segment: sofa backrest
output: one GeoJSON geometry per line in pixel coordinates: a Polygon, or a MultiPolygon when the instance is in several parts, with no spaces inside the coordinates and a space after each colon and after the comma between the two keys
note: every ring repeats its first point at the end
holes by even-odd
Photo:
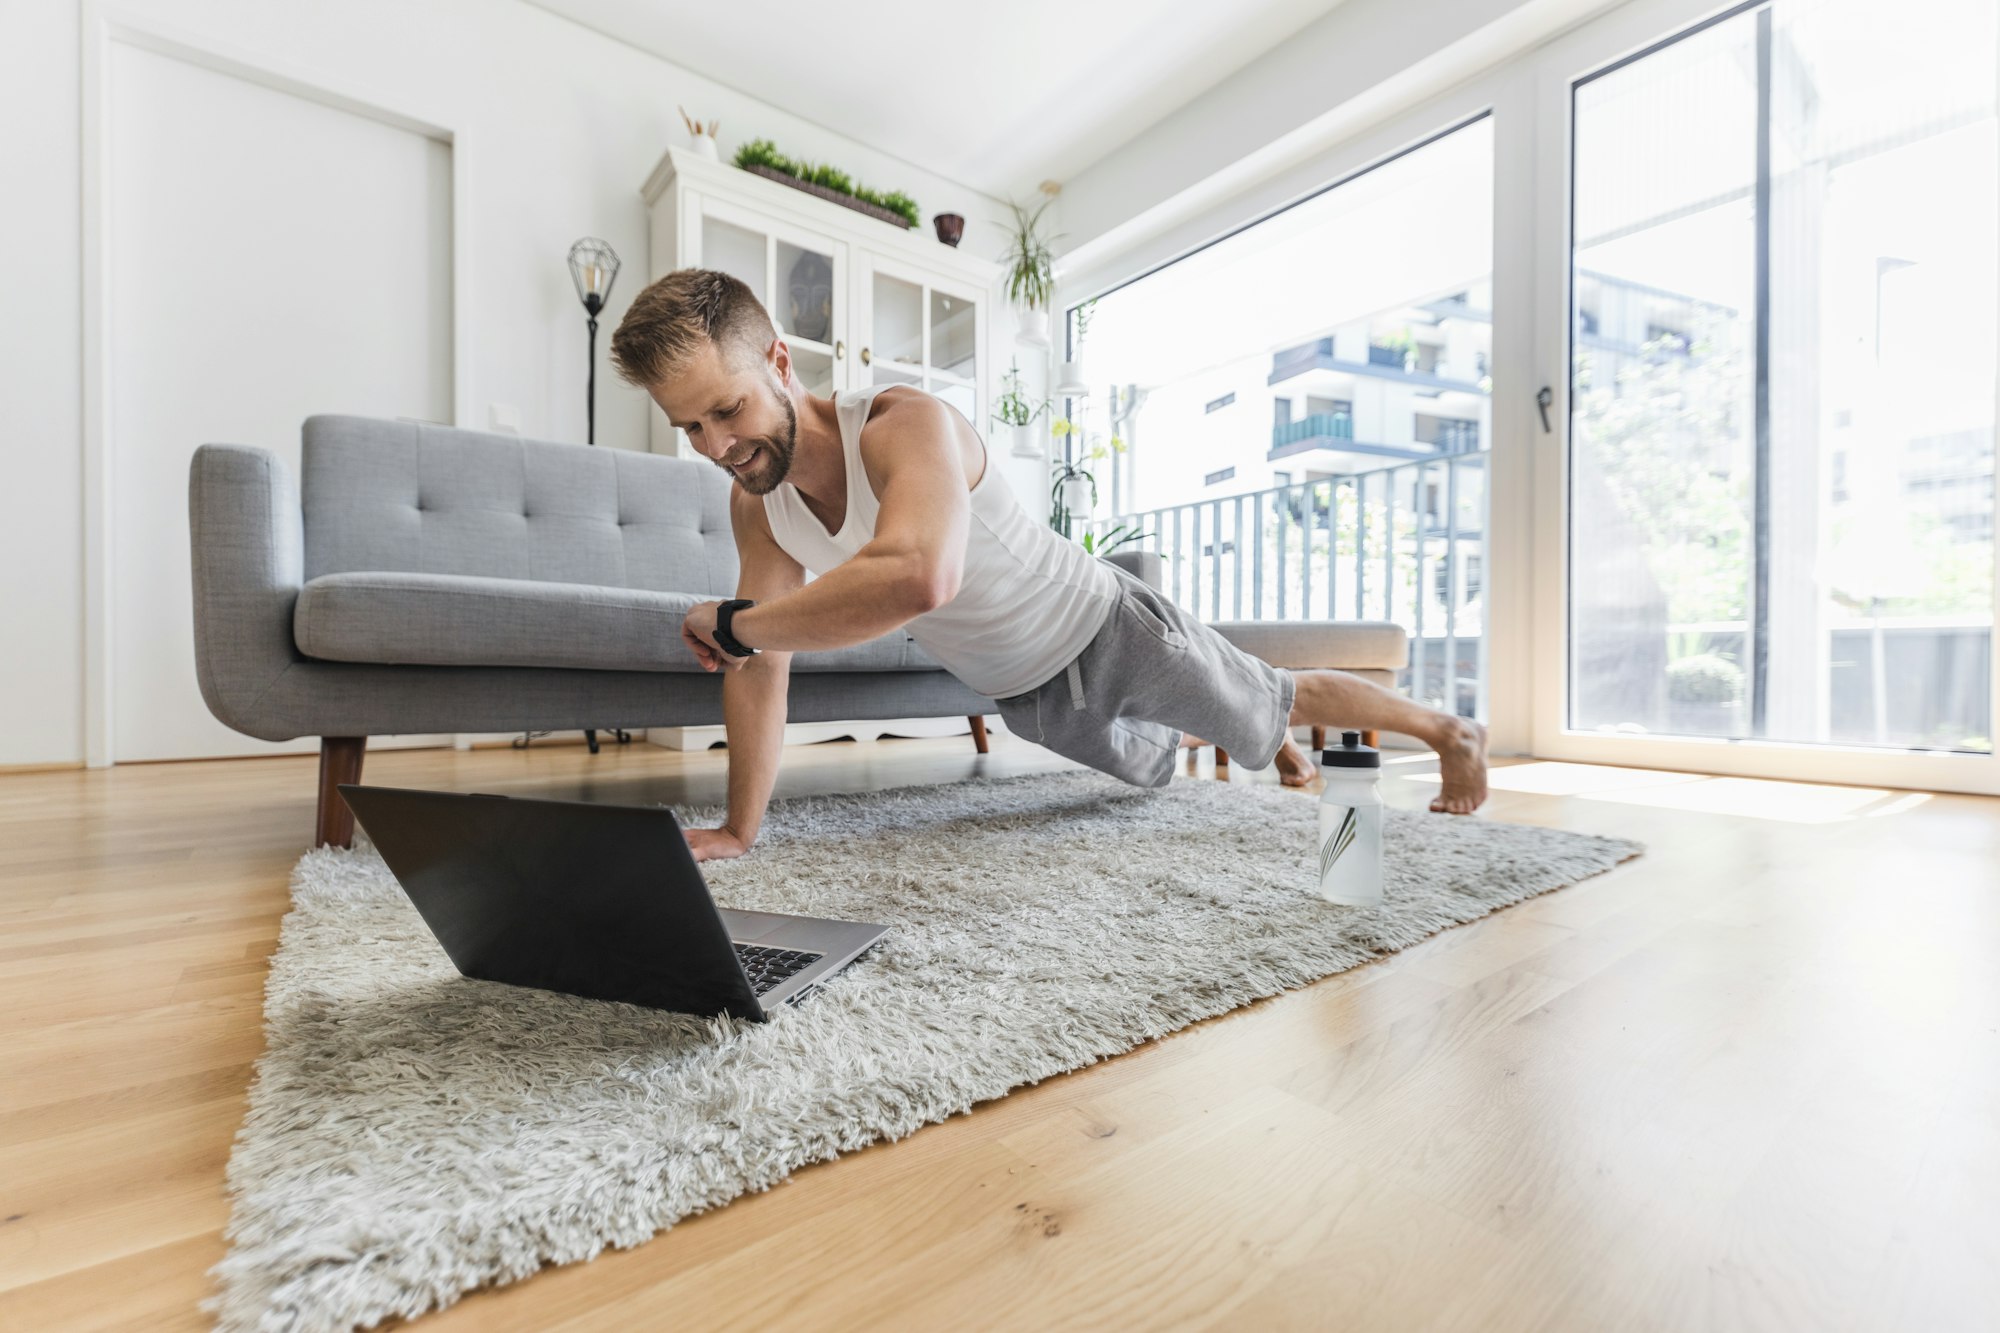
{"type": "Polygon", "coordinates": [[[416,422],[345,415],[314,415],[303,426],[300,494],[304,533],[304,578],[359,570],[475,575],[729,596],[735,592],[738,565],[728,512],[729,479],[710,463],[625,450],[537,440],[416,422]]]}

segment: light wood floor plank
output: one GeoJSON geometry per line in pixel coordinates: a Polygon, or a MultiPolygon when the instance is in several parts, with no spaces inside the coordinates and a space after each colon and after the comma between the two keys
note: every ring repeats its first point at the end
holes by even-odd
{"type": "MultiPolygon", "coordinates": [[[[470,1297],[423,1322],[444,1329],[960,1326],[1590,1330],[1990,1329],[2000,1289],[2000,801],[1528,762],[1498,768],[1486,818],[1640,838],[1650,853],[1607,875],[1521,904],[1381,959],[796,1175],[637,1246],[470,1297]]],[[[291,757],[0,774],[0,1328],[204,1328],[195,1306],[223,1249],[222,1172],[262,1044],[261,995],[294,864],[311,831],[315,759],[291,757]]],[[[726,754],[538,743],[529,749],[385,751],[368,756],[369,782],[630,803],[722,800],[726,754]]],[[[998,734],[984,758],[963,738],[825,744],[788,750],[778,795],[865,790],[1071,767],[998,734]]],[[[1417,809],[1436,789],[1424,763],[1397,763],[1387,784],[1392,802],[1417,809]]],[[[1182,780],[1214,780],[1206,753],[1182,780]]]]}

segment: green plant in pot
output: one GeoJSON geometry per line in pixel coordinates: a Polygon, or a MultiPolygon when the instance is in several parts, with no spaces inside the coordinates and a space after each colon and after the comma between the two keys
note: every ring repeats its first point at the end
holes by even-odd
{"type": "Polygon", "coordinates": [[[1041,216],[1054,200],[1052,196],[1031,212],[1018,203],[1008,202],[1015,217],[1007,251],[1002,260],[1009,265],[1006,282],[1007,297],[1019,315],[1021,336],[1040,345],[1047,345],[1049,312],[1054,298],[1053,253],[1049,243],[1057,236],[1043,237],[1037,229],[1041,216]]]}
{"type": "Polygon", "coordinates": [[[1015,456],[1038,458],[1043,456],[1043,441],[1034,428],[1035,420],[1050,409],[1050,400],[1044,397],[1039,403],[1033,402],[1025,392],[1017,360],[1002,378],[1003,391],[996,402],[993,422],[1012,428],[1012,452],[1015,456]]]}
{"type": "MultiPolygon", "coordinates": [[[[1132,525],[1120,523],[1100,535],[1089,530],[1088,525],[1098,499],[1095,475],[1084,464],[1102,461],[1126,450],[1126,443],[1114,433],[1106,442],[1091,436],[1078,461],[1059,459],[1053,464],[1051,526],[1066,537],[1075,537],[1091,554],[1104,555],[1124,544],[1151,536],[1132,525]]],[[[1064,417],[1054,422],[1051,432],[1058,437],[1086,438],[1081,427],[1064,417]]]]}
{"type": "Polygon", "coordinates": [[[1098,298],[1094,297],[1074,309],[1072,318],[1073,334],[1070,345],[1069,358],[1060,363],[1055,392],[1070,397],[1088,396],[1089,386],[1083,371],[1082,350],[1091,318],[1098,298]]]}
{"type": "Polygon", "coordinates": [[[815,164],[792,158],[778,151],[771,139],[759,138],[741,145],[734,159],[735,165],[746,170],[759,169],[869,205],[901,218],[907,227],[916,227],[921,217],[920,209],[911,197],[900,191],[883,192],[855,184],[848,173],[829,164],[815,164]]]}

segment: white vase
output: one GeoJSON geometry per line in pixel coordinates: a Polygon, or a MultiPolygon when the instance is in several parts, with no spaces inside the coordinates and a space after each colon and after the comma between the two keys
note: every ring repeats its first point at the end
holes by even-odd
{"type": "Polygon", "coordinates": [[[1013,425],[1011,429],[1013,434],[1012,453],[1015,457],[1032,458],[1039,458],[1043,456],[1043,434],[1033,422],[1022,425],[1013,425]]]}
{"type": "Polygon", "coordinates": [[[1089,384],[1085,378],[1082,363],[1078,361],[1065,361],[1060,363],[1056,386],[1053,391],[1057,396],[1070,397],[1087,397],[1090,392],[1089,384]]]}
{"type": "Polygon", "coordinates": [[[704,133],[692,135],[692,147],[697,154],[709,160],[718,160],[718,150],[715,138],[711,135],[704,133]]]}
{"type": "Polygon", "coordinates": [[[1049,337],[1049,315],[1047,310],[1031,307],[1017,308],[1017,316],[1019,323],[1018,337],[1038,345],[1046,345],[1049,337]]]}
{"type": "Polygon", "coordinates": [[[1080,529],[1088,521],[1091,510],[1090,482],[1086,477],[1070,477],[1063,481],[1063,503],[1070,513],[1072,536],[1081,537],[1080,529]]]}

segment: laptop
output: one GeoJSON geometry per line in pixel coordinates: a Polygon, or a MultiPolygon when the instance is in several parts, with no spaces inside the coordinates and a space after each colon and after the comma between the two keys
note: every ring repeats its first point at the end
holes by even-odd
{"type": "Polygon", "coordinates": [[[347,784],[337,788],[453,964],[463,976],[707,1016],[723,1014],[758,1022],[810,993],[887,933],[883,925],[722,908],[714,902],[672,809],[347,784]]]}

